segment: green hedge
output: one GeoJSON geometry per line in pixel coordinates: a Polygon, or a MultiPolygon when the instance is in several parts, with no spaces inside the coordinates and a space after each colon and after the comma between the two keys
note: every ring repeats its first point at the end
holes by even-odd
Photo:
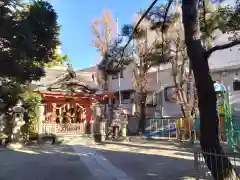
{"type": "Polygon", "coordinates": [[[27,135],[27,133],[30,137],[31,138],[37,137],[37,128],[39,117],[40,119],[39,110],[42,99],[41,95],[40,95],[36,93],[31,92],[27,91],[29,92],[25,92],[22,97],[24,101],[24,105],[28,112],[29,120],[29,122],[25,124],[22,128],[22,133],[27,135]]]}

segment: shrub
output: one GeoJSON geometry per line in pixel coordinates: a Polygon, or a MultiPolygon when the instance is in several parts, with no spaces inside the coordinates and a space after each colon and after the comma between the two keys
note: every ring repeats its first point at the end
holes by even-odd
{"type": "Polygon", "coordinates": [[[40,116],[39,113],[39,108],[42,100],[41,95],[40,95],[36,93],[30,92],[28,91],[23,94],[24,106],[26,109],[28,113],[28,121],[22,128],[22,133],[26,135],[29,135],[30,138],[37,137],[37,127],[40,116]]]}

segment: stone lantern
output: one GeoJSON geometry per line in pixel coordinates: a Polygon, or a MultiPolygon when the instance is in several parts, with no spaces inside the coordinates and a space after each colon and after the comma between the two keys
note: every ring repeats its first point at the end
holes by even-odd
{"type": "Polygon", "coordinates": [[[16,105],[12,109],[12,122],[13,126],[12,131],[12,142],[19,142],[21,137],[21,128],[25,123],[25,122],[23,118],[25,110],[22,106],[22,104],[23,104],[21,100],[19,100],[16,105]]]}

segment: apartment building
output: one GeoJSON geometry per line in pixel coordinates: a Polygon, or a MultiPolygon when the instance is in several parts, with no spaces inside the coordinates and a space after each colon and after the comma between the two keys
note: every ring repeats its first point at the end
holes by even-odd
{"type": "MultiPolygon", "coordinates": [[[[223,50],[214,52],[209,59],[209,65],[212,75],[213,80],[223,83],[230,92],[236,91],[240,91],[240,45],[223,50]]],[[[171,86],[173,85],[173,80],[171,74],[171,64],[165,64],[158,67],[151,69],[147,75],[147,90],[148,94],[147,99],[147,115],[154,115],[161,105],[162,111],[162,115],[166,116],[171,115],[178,115],[180,112],[179,106],[175,104],[167,102],[163,103],[159,100],[164,98],[155,95],[164,90],[164,87],[171,86]]],[[[109,100],[109,104],[115,104],[117,105],[121,104],[122,106],[128,113],[132,114],[134,110],[133,105],[134,91],[133,80],[132,82],[133,76],[132,71],[127,68],[120,72],[120,79],[118,75],[108,75],[108,84],[107,88],[109,92],[115,93],[116,99],[109,100]]],[[[50,83],[56,80],[56,78],[65,72],[68,66],[62,66],[60,67],[46,69],[46,75],[41,81],[33,83],[38,89],[42,89],[46,83],[50,83]]],[[[97,67],[90,67],[84,69],[76,70],[77,77],[78,76],[88,84],[92,86],[97,86],[96,77],[97,67]]],[[[229,34],[223,34],[214,40],[214,45],[218,45],[223,44],[229,41],[229,34]]]]}

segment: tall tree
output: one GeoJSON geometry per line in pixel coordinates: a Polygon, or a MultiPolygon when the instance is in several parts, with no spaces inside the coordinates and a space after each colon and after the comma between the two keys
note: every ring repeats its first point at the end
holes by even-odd
{"type": "MultiPolygon", "coordinates": [[[[166,62],[169,58],[169,53],[164,54],[162,58],[159,58],[163,55],[159,52],[162,52],[162,48],[159,44],[158,40],[151,40],[153,39],[152,35],[148,35],[153,32],[146,23],[143,27],[139,27],[137,31],[134,31],[134,25],[124,25],[122,29],[122,35],[130,40],[132,35],[133,35],[132,43],[131,43],[126,47],[120,51],[122,55],[117,59],[118,65],[121,60],[123,65],[119,66],[119,68],[126,68],[133,72],[133,82],[135,93],[136,98],[135,99],[137,105],[138,103],[140,107],[139,110],[140,115],[138,132],[144,133],[145,129],[146,113],[145,114],[146,108],[147,86],[148,81],[147,78],[147,74],[152,67],[157,66],[161,62],[166,62]]],[[[118,71],[117,69],[114,70],[118,71]]],[[[147,23],[147,19],[146,20],[147,23]]]]}
{"type": "MultiPolygon", "coordinates": [[[[184,136],[191,136],[192,123],[193,121],[192,112],[194,104],[194,98],[192,82],[192,73],[189,67],[189,60],[186,51],[186,46],[184,42],[184,37],[183,28],[181,23],[180,10],[178,2],[175,9],[176,10],[169,13],[165,13],[170,9],[170,6],[166,5],[165,4],[159,7],[156,7],[150,11],[151,12],[147,15],[147,19],[151,22],[150,28],[157,31],[159,42],[162,47],[165,47],[165,51],[161,52],[164,53],[169,52],[171,58],[169,61],[172,67],[171,68],[173,80],[173,87],[166,90],[172,92],[174,89],[174,98],[170,97],[169,98],[180,105],[182,112],[184,121],[184,136]]],[[[180,139],[182,136],[180,133],[179,135],[180,139]]]]}
{"type": "MultiPolygon", "coordinates": [[[[21,1],[13,0],[8,0],[4,1],[1,1],[0,8],[1,15],[0,16],[0,61],[1,65],[0,70],[0,76],[3,82],[8,82],[8,84],[18,83],[20,87],[23,84],[29,83],[33,80],[39,80],[44,74],[44,65],[54,60],[54,52],[56,48],[60,44],[59,39],[59,26],[57,23],[57,15],[51,4],[45,1],[40,0],[25,4],[21,3],[21,1]]],[[[13,90],[12,86],[4,86],[4,92],[11,93],[6,91],[6,89],[13,90]]],[[[5,98],[11,96],[2,94],[4,100],[5,98]]]]}
{"type": "MultiPolygon", "coordinates": [[[[219,142],[218,129],[218,118],[216,114],[216,96],[213,85],[213,82],[209,72],[208,59],[213,52],[231,47],[240,43],[238,34],[235,35],[233,41],[225,45],[212,47],[211,41],[214,39],[214,31],[218,30],[221,32],[229,32],[239,30],[239,23],[235,23],[240,20],[239,11],[239,0],[235,7],[225,6],[219,6],[213,11],[209,6],[208,1],[188,0],[184,0],[182,6],[182,15],[184,30],[184,39],[188,58],[195,77],[195,82],[197,90],[199,103],[198,102],[201,120],[201,136],[200,141],[204,157],[208,167],[212,173],[213,177],[217,180],[226,179],[237,179],[236,174],[233,170],[233,167],[224,153],[219,142]]],[[[165,13],[159,15],[155,10],[154,15],[158,16],[153,18],[158,21],[153,25],[160,25],[162,27],[167,27],[167,31],[169,31],[169,26],[164,25],[169,8],[165,8],[165,13]]],[[[166,7],[170,7],[173,2],[174,1],[170,0],[166,7]]],[[[172,63],[174,63],[176,68],[179,64],[173,59],[172,63]]],[[[162,34],[166,34],[163,30],[161,27],[162,34]]],[[[174,49],[178,52],[178,47],[174,49]]],[[[174,28],[175,32],[178,28],[174,28]]]]}
{"type": "Polygon", "coordinates": [[[2,66],[1,65],[0,76],[3,77],[11,77],[23,83],[27,80],[36,80],[40,78],[44,73],[43,67],[45,63],[51,62],[53,58],[55,48],[60,44],[58,39],[59,31],[59,27],[57,23],[57,15],[52,6],[52,5],[47,2],[41,0],[39,1],[34,1],[31,3],[26,5],[23,9],[19,11],[18,8],[11,5],[12,1],[5,1],[1,7],[4,10],[1,17],[0,37],[1,49],[0,53],[1,59],[0,59],[2,66]],[[12,13],[8,13],[6,9],[11,12],[12,13]],[[13,8],[9,8],[10,5],[13,8]]]}
{"type": "MultiPolygon", "coordinates": [[[[216,46],[209,49],[205,49],[202,45],[200,34],[199,13],[199,0],[183,0],[182,3],[183,22],[185,35],[185,41],[187,48],[187,52],[191,63],[198,95],[198,103],[200,114],[200,118],[201,122],[200,129],[201,132],[200,141],[204,157],[208,167],[211,172],[213,177],[217,180],[230,179],[239,179],[236,174],[234,170],[232,165],[224,153],[222,148],[220,144],[218,133],[218,119],[216,109],[216,96],[215,91],[213,85],[213,81],[210,74],[209,70],[208,59],[213,52],[227,48],[229,48],[237,44],[240,44],[240,40],[236,40],[224,45],[220,46],[216,46]]],[[[233,17],[229,17],[230,19],[233,17]]]]}
{"type": "MultiPolygon", "coordinates": [[[[184,41],[184,35],[181,20],[182,17],[179,16],[181,11],[179,2],[175,2],[175,6],[171,9],[167,4],[161,5],[163,6],[153,8],[146,17],[151,23],[151,29],[154,29],[158,32],[159,38],[163,46],[170,44],[172,51],[175,55],[173,59],[171,59],[172,68],[173,82],[176,88],[176,100],[180,105],[183,113],[185,134],[186,135],[190,134],[191,129],[193,120],[192,115],[194,103],[194,97],[192,82],[192,72],[190,67],[189,59],[187,55],[186,48],[184,41]],[[187,71],[185,70],[190,69],[187,71]]],[[[206,48],[210,48],[212,46],[212,42],[216,36],[224,32],[229,31],[227,27],[229,27],[229,17],[232,17],[233,11],[232,7],[219,5],[213,6],[208,0],[204,0],[199,5],[200,18],[201,39],[203,43],[206,48]]]]}
{"type": "MultiPolygon", "coordinates": [[[[193,72],[198,95],[198,103],[200,114],[201,121],[201,125],[200,129],[201,133],[200,141],[204,157],[208,167],[210,170],[214,179],[218,180],[229,179],[239,179],[236,174],[234,170],[232,165],[224,153],[219,141],[218,132],[218,119],[216,109],[216,96],[215,91],[213,86],[213,82],[209,70],[208,59],[213,52],[224,49],[240,44],[239,38],[237,34],[231,42],[227,44],[219,46],[215,46],[211,48],[208,46],[203,47],[201,34],[200,27],[200,20],[199,11],[202,7],[203,1],[199,2],[199,0],[182,0],[182,15],[184,30],[184,39],[187,51],[187,53],[193,72]]],[[[217,27],[212,28],[212,30],[219,28],[222,31],[234,31],[239,25],[239,4],[238,4],[233,8],[227,7],[227,15],[225,21],[219,23],[217,27]]],[[[162,30],[164,29],[166,20],[166,15],[164,15],[163,22],[161,18],[160,24],[162,24],[162,30]]],[[[173,0],[169,0],[169,7],[173,2],[173,0]]],[[[164,50],[163,45],[161,50],[164,50]]],[[[167,12],[163,14],[167,14],[167,12]]]]}
{"type": "Polygon", "coordinates": [[[109,55],[109,48],[112,44],[116,36],[115,31],[116,24],[113,19],[111,12],[109,10],[105,10],[102,17],[94,20],[91,25],[92,33],[95,38],[92,42],[92,44],[97,50],[100,54],[103,60],[99,63],[98,67],[98,71],[97,80],[100,86],[102,86],[105,90],[107,85],[108,76],[106,73],[106,69],[107,65],[109,62],[108,53],[109,55]]]}

